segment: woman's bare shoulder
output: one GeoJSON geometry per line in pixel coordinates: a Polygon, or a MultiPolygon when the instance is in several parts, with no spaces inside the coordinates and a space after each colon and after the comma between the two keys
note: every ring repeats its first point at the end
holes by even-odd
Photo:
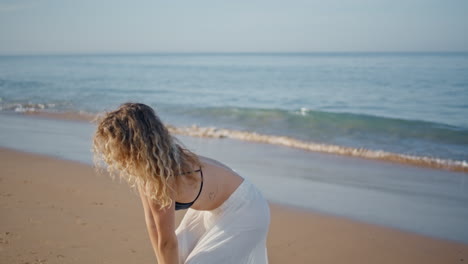
{"type": "Polygon", "coordinates": [[[212,165],[210,166],[220,167],[230,171],[234,171],[231,168],[223,163],[211,158],[203,156],[199,156],[199,158],[203,164],[212,165]]]}

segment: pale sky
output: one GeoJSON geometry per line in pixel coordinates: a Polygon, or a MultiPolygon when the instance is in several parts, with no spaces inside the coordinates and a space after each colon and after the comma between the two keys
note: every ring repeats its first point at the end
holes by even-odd
{"type": "Polygon", "coordinates": [[[468,0],[255,0],[75,0],[0,0],[0,54],[70,53],[163,52],[308,52],[363,51],[468,51],[468,0]]]}

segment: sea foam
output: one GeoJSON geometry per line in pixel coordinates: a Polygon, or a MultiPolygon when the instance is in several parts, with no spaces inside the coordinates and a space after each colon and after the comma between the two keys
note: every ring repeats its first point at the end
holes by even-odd
{"type": "Polygon", "coordinates": [[[410,155],[395,153],[379,150],[373,150],[362,148],[355,148],[343,146],[313,142],[299,140],[290,137],[261,134],[253,132],[225,129],[213,127],[201,127],[194,125],[187,127],[178,127],[167,124],[167,127],[171,133],[195,137],[212,138],[228,138],[252,142],[270,144],[294,148],[309,151],[348,156],[370,159],[394,162],[432,168],[452,170],[453,171],[468,172],[468,163],[464,161],[453,160],[431,157],[410,155]]]}

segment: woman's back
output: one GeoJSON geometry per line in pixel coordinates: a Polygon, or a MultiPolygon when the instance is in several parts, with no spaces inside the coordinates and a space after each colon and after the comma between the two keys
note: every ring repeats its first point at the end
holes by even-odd
{"type": "Polygon", "coordinates": [[[242,182],[243,178],[234,171],[225,165],[215,160],[203,156],[199,156],[201,164],[201,171],[195,171],[199,168],[194,168],[194,173],[182,175],[178,176],[175,200],[180,203],[190,203],[196,198],[200,190],[201,185],[203,181],[203,184],[200,195],[193,205],[190,208],[197,210],[213,210],[220,206],[236,189],[242,182]]]}

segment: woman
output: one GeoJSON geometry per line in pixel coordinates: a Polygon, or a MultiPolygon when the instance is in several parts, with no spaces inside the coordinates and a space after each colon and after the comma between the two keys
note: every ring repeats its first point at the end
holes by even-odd
{"type": "Polygon", "coordinates": [[[270,218],[268,204],[257,189],[234,171],[217,161],[196,154],[184,148],[168,131],[153,110],[147,105],[135,103],[127,103],[98,119],[98,127],[94,137],[93,150],[97,159],[105,162],[111,175],[118,174],[125,179],[133,186],[138,188],[144,210],[146,223],[150,238],[158,263],[257,263],[267,263],[266,240],[270,218]],[[175,227],[175,210],[188,209],[179,227],[175,227]]]}

